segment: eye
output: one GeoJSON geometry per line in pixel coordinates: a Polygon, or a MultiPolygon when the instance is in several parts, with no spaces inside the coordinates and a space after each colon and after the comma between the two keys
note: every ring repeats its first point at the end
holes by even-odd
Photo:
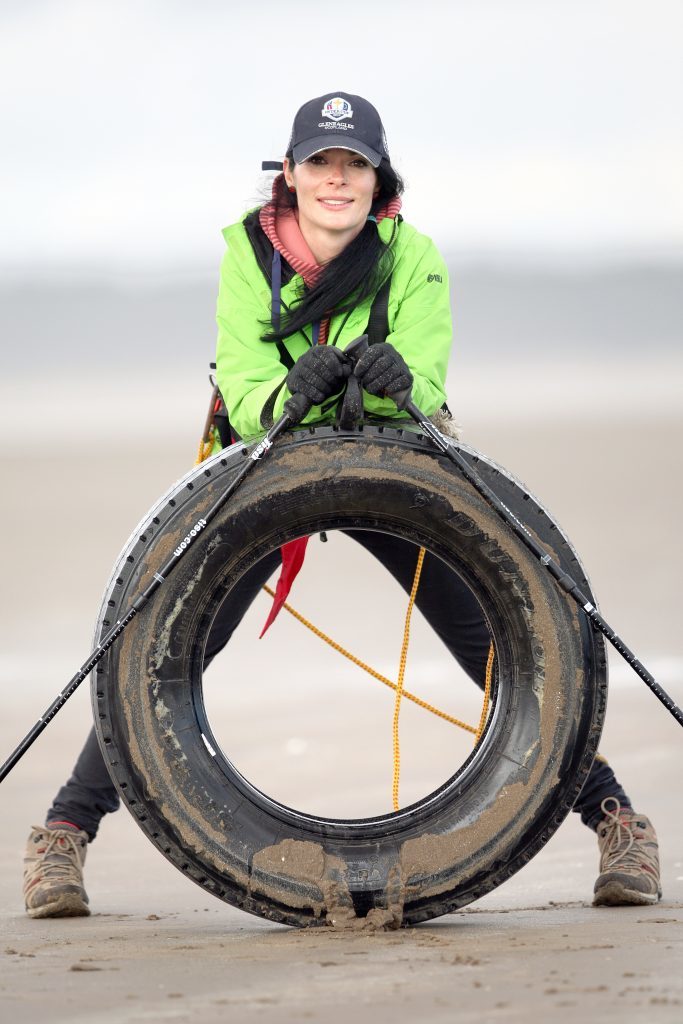
{"type": "Polygon", "coordinates": [[[327,162],[326,161],[325,157],[320,154],[314,154],[304,162],[315,165],[321,165],[327,162]]]}
{"type": "Polygon", "coordinates": [[[362,158],[357,158],[352,161],[352,165],[356,167],[365,167],[369,166],[368,161],[362,158]]]}

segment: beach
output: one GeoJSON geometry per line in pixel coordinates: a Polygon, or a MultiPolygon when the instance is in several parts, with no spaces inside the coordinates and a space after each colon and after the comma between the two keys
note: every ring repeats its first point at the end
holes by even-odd
{"type": "MultiPolygon", "coordinates": [[[[72,766],[90,722],[88,683],[84,684],[0,788],[4,827],[0,833],[0,1022],[79,1021],[100,1024],[233,1020],[288,1021],[433,1021],[520,1022],[528,1019],[679,1022],[683,1015],[683,826],[680,813],[681,729],[614,651],[607,717],[601,747],[639,810],[651,817],[661,839],[663,900],[657,907],[591,908],[598,856],[596,839],[572,814],[532,863],[499,888],[462,911],[401,932],[351,934],[328,928],[298,931],[270,924],[221,903],[183,877],[152,847],[125,809],[106,819],[88,854],[86,877],[93,915],[89,918],[37,921],[26,918],[21,901],[21,855],[30,824],[37,824],[72,766]]],[[[3,381],[0,458],[2,478],[2,757],[7,755],[88,655],[102,591],[120,548],[148,508],[192,464],[209,394],[204,375],[164,370],[150,383],[147,373],[104,372],[99,369],[39,375],[30,385],[18,371],[3,381]]],[[[520,477],[557,519],[578,550],[606,619],[679,703],[683,702],[683,635],[680,630],[682,413],[677,395],[683,367],[672,349],[544,360],[540,347],[517,360],[504,353],[464,358],[451,373],[451,406],[467,441],[520,477]]],[[[252,640],[267,611],[266,599],[241,626],[232,657],[245,684],[235,693],[216,696],[215,712],[240,739],[239,757],[265,784],[280,779],[290,799],[306,804],[323,792],[340,808],[390,799],[392,695],[369,679],[336,666],[334,653],[310,640],[303,673],[297,679],[280,664],[300,625],[279,620],[258,649],[252,640]],[[369,763],[354,749],[339,779],[318,743],[321,721],[334,718],[336,753],[351,739],[365,693],[377,741],[369,763]],[[333,673],[337,689],[321,698],[319,680],[333,673]],[[259,685],[256,711],[249,687],[259,685]]],[[[390,628],[379,648],[366,616],[351,618],[363,561],[332,545],[312,548],[290,599],[303,614],[337,630],[338,638],[391,674],[398,655],[402,598],[388,587],[380,595],[390,628]],[[335,616],[320,609],[320,584],[333,571],[337,583],[335,616]]],[[[434,702],[445,699],[440,669],[446,654],[434,646],[425,624],[417,620],[406,685],[422,685],[434,702]]],[[[406,793],[431,785],[420,749],[424,715],[405,710],[406,793]]],[[[462,714],[476,715],[478,695],[462,692],[462,714]]],[[[429,724],[437,746],[448,724],[429,724]]]]}

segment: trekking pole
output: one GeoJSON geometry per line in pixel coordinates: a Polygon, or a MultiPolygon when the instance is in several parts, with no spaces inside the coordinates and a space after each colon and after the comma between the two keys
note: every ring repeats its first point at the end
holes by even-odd
{"type": "Polygon", "coordinates": [[[400,411],[406,411],[430,438],[438,449],[450,459],[488,503],[547,569],[563,590],[567,592],[586,613],[595,627],[602,633],[673,716],[679,725],[683,726],[683,711],[658,683],[600,614],[572,577],[537,543],[523,524],[482,479],[455,447],[439,432],[412,400],[411,388],[390,395],[400,411]]]}
{"type": "Polygon", "coordinates": [[[207,512],[198,519],[161,569],[155,573],[152,580],[144,592],[135,600],[126,614],[113,625],[103,637],[79,670],[55,699],[0,769],[0,783],[4,780],[41,733],[124,631],[127,626],[144,607],[172,572],[185,554],[197,541],[210,523],[262,457],[266,455],[277,437],[305,417],[312,404],[303,394],[295,394],[285,402],[283,414],[266,435],[252,450],[237,475],[207,512]]]}

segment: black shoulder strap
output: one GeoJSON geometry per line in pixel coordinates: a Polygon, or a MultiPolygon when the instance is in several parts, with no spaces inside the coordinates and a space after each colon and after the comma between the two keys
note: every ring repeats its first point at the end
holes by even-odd
{"type": "Polygon", "coordinates": [[[390,274],[377,293],[371,307],[366,331],[369,345],[385,342],[389,333],[388,308],[391,281],[390,274]]]}
{"type": "Polygon", "coordinates": [[[274,407],[276,399],[286,382],[285,377],[276,387],[266,401],[260,413],[260,422],[263,429],[268,430],[273,426],[273,419],[274,407]]]}
{"type": "Polygon", "coordinates": [[[279,340],[275,343],[279,354],[280,360],[288,371],[294,366],[295,361],[282,341],[279,340]]]}

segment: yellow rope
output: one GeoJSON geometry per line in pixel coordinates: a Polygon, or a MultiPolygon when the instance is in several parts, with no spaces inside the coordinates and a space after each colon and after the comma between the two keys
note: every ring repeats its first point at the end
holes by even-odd
{"type": "Polygon", "coordinates": [[[421,547],[419,551],[417,563],[405,619],[403,640],[401,650],[393,720],[393,779],[392,788],[393,808],[396,812],[399,808],[400,753],[399,726],[400,705],[403,692],[403,686],[408,650],[411,618],[423,565],[425,549],[421,547]]]}
{"type": "MultiPolygon", "coordinates": [[[[308,629],[339,653],[373,677],[395,691],[395,698],[393,722],[393,773],[392,790],[393,810],[399,810],[400,754],[399,726],[400,704],[404,697],[433,714],[473,734],[475,746],[483,734],[489,712],[495,654],[493,642],[490,643],[485,673],[485,683],[483,703],[478,727],[476,728],[442,711],[408,691],[403,687],[409,642],[411,618],[421,574],[426,549],[420,548],[405,620],[397,683],[393,682],[356,657],[318,628],[286,602],[283,605],[284,609],[308,629]]],[[[272,598],[276,595],[269,586],[264,585],[263,589],[272,598]]]]}
{"type": "MultiPolygon", "coordinates": [[[[282,605],[288,613],[332,648],[374,678],[395,691],[398,685],[352,654],[313,624],[286,602],[282,605]]],[[[403,697],[444,720],[473,734],[477,732],[476,728],[440,710],[407,690],[403,690],[403,697]]],[[[263,588],[265,592],[274,598],[274,591],[266,584],[263,588]]]]}
{"type": "Polygon", "coordinates": [[[479,724],[475,738],[475,746],[479,741],[483,733],[488,715],[491,688],[492,684],[494,657],[494,648],[493,643],[490,643],[486,668],[484,697],[479,724]]]}
{"type": "Polygon", "coordinates": [[[210,430],[208,440],[200,439],[197,457],[194,464],[199,465],[211,455],[214,443],[214,427],[212,426],[210,430]]]}

